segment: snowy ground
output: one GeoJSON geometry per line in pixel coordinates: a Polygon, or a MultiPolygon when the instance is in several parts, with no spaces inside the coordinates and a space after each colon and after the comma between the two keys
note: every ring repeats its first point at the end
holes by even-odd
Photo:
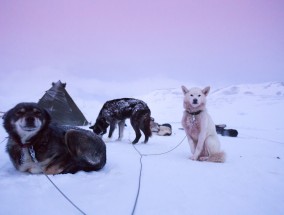
{"type": "MultiPolygon", "coordinates": [[[[183,139],[185,134],[181,127],[180,122],[182,114],[182,94],[180,88],[159,90],[140,97],[148,104],[156,121],[160,123],[171,123],[173,127],[173,135],[169,137],[153,136],[147,144],[139,143],[134,147],[141,153],[147,155],[142,158],[143,167],[140,193],[135,214],[140,215],[174,214],[179,215],[238,214],[279,215],[284,214],[284,135],[284,116],[282,112],[284,108],[284,88],[283,83],[266,83],[257,85],[243,85],[228,87],[210,92],[208,100],[208,109],[215,123],[226,123],[228,127],[237,129],[240,133],[237,138],[219,136],[224,150],[227,154],[227,162],[222,164],[189,161],[190,151],[186,139],[175,150],[163,155],[149,155],[168,151],[178,145],[183,139]]],[[[119,142],[115,141],[117,135],[111,140],[105,139],[107,146],[107,164],[101,171],[89,173],[81,172],[76,174],[56,175],[50,177],[65,194],[83,211],[87,214],[109,215],[118,214],[127,215],[132,213],[138,188],[140,165],[140,156],[130,142],[134,139],[134,133],[130,125],[126,128],[123,141],[119,142]]],[[[17,172],[12,165],[5,150],[7,134],[1,126],[0,131],[0,214],[81,214],[64,199],[47,179],[44,175],[30,175],[17,172]]],[[[96,106],[97,113],[92,105],[88,107],[87,102],[81,103],[78,97],[80,107],[86,116],[94,121],[101,106],[96,106]]]]}

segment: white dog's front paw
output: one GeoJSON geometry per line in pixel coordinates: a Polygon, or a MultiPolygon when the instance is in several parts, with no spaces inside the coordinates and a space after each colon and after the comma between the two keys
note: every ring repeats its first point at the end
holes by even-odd
{"type": "Polygon", "coordinates": [[[194,161],[198,159],[193,155],[192,156],[191,155],[189,159],[194,160],[194,161]]]}
{"type": "Polygon", "coordinates": [[[200,157],[199,160],[202,161],[207,161],[208,159],[208,157],[200,157]]]}

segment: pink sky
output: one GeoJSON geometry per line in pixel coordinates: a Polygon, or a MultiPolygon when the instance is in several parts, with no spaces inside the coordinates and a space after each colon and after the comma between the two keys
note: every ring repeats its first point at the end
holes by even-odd
{"type": "Polygon", "coordinates": [[[202,84],[211,83],[221,84],[248,83],[271,81],[284,81],[284,1],[280,0],[147,0],[140,1],[134,0],[51,0],[47,1],[31,0],[20,1],[12,0],[0,0],[0,78],[13,73],[39,71],[41,67],[56,71],[69,72],[75,75],[106,80],[111,77],[112,81],[130,80],[152,76],[161,76],[182,81],[189,80],[202,84]]]}

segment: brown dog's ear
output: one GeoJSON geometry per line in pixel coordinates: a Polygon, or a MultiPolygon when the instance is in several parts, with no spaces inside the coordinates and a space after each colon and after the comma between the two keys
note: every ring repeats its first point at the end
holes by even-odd
{"type": "Polygon", "coordinates": [[[208,87],[205,87],[202,91],[205,96],[207,96],[208,95],[210,90],[210,86],[206,86],[208,87]]]}
{"type": "Polygon", "coordinates": [[[189,91],[185,86],[181,86],[182,90],[184,94],[188,93],[189,91]]]}
{"type": "Polygon", "coordinates": [[[6,118],[7,114],[8,113],[4,113],[4,115],[2,117],[3,120],[6,118]]]}

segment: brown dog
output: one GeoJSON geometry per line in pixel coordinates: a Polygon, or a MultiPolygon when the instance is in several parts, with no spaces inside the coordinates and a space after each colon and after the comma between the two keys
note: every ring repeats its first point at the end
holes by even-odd
{"type": "Polygon", "coordinates": [[[17,170],[24,172],[35,173],[55,174],[64,173],[74,173],[81,170],[86,171],[93,171],[101,169],[106,164],[106,147],[102,139],[92,132],[74,127],[62,126],[51,123],[51,118],[47,111],[38,106],[36,103],[20,103],[6,113],[3,118],[4,120],[4,127],[9,135],[7,146],[7,151],[13,164],[17,170]]]}

